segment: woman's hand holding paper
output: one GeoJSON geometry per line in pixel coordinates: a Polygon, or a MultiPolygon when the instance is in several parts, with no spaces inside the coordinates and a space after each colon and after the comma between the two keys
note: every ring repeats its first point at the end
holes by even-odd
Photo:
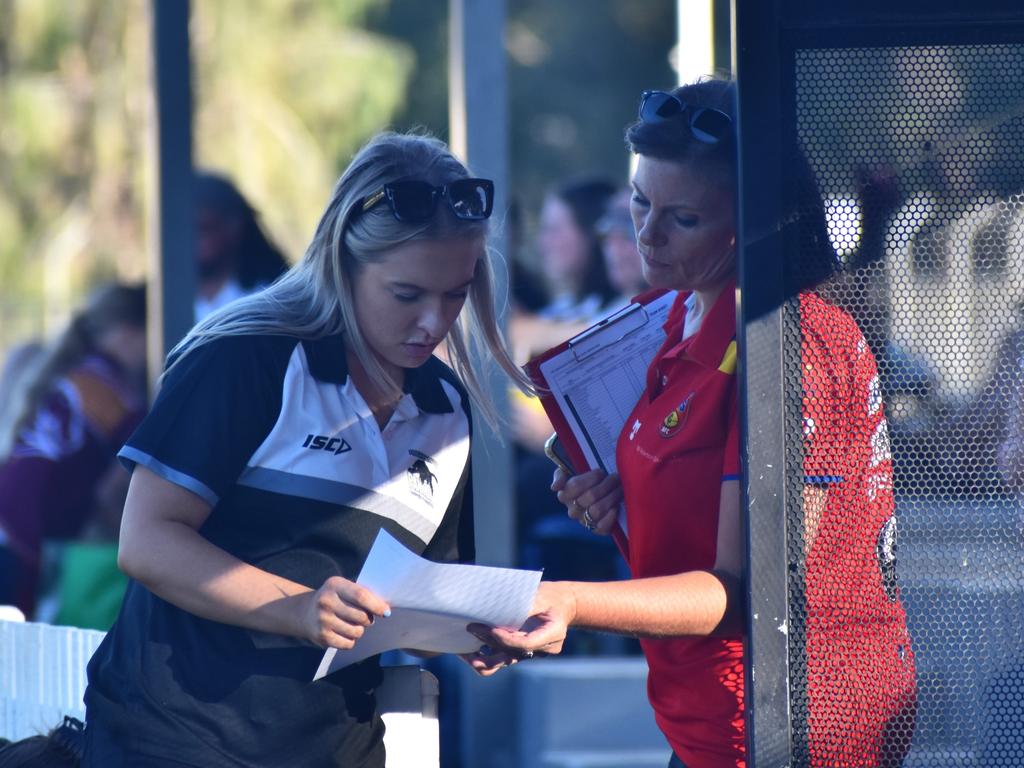
{"type": "Polygon", "coordinates": [[[318,590],[306,594],[303,599],[301,622],[304,637],[324,648],[351,649],[377,616],[390,616],[389,605],[370,590],[356,583],[338,576],[327,579],[318,590]]]}
{"type": "Polygon", "coordinates": [[[538,655],[557,654],[561,652],[568,629],[576,615],[576,600],[571,588],[566,582],[541,582],[527,621],[521,629],[490,628],[480,625],[471,625],[469,630],[491,648],[520,660],[538,655]]]}

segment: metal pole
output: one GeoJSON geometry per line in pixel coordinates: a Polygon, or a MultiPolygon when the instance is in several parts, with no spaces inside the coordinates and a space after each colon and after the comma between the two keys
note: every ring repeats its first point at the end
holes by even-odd
{"type": "MultiPolygon", "coordinates": [[[[505,17],[505,0],[450,0],[450,132],[452,150],[467,162],[473,173],[495,180],[496,193],[491,244],[500,253],[504,253],[505,238],[503,226],[507,206],[508,168],[507,85],[503,36],[505,17]]],[[[496,435],[479,418],[474,426],[473,473],[476,520],[477,557],[482,564],[509,566],[515,563],[515,513],[511,447],[506,430],[496,435]]],[[[495,263],[499,318],[504,326],[508,285],[508,271],[499,258],[495,263]]],[[[507,413],[507,381],[499,371],[489,379],[489,390],[499,414],[507,413]]]]}
{"type": "MultiPolygon", "coordinates": [[[[449,109],[450,143],[454,152],[467,162],[473,173],[494,179],[496,192],[491,244],[498,253],[504,253],[506,239],[503,226],[507,209],[508,163],[507,81],[503,37],[506,12],[505,0],[449,0],[449,109]]],[[[516,563],[515,518],[512,453],[507,431],[495,434],[477,418],[472,452],[477,554],[480,563],[507,567],[516,563]]],[[[459,679],[460,721],[459,748],[463,764],[510,768],[518,764],[514,729],[479,729],[480,722],[499,722],[515,709],[511,678],[482,680],[461,664],[455,667],[459,679]]],[[[509,273],[500,259],[494,261],[499,319],[504,326],[509,273]]],[[[500,414],[508,413],[507,380],[499,372],[488,379],[488,390],[500,414]]]]}
{"type": "Polygon", "coordinates": [[[733,67],[738,83],[739,180],[739,297],[740,401],[742,452],[745,482],[743,504],[746,511],[749,609],[746,659],[747,742],[750,768],[769,768],[791,764],[791,737],[788,587],[786,465],[786,398],[783,312],[779,307],[783,293],[781,240],[778,223],[783,220],[779,193],[783,171],[778,147],[782,146],[778,33],[778,0],[734,0],[732,11],[734,28],[733,67]],[[777,308],[753,320],[755,307],[777,308]]]}
{"type": "Polygon", "coordinates": [[[190,5],[188,0],[152,0],[153,77],[155,109],[157,166],[155,176],[154,247],[150,249],[150,278],[148,294],[149,371],[153,382],[162,369],[164,356],[187,332],[193,323],[196,280],[194,255],[195,237],[192,190],[191,81],[188,26],[190,5]]]}

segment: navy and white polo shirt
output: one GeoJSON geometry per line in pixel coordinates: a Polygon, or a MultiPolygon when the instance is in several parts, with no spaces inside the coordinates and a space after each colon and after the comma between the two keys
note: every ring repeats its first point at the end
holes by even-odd
{"type": "MultiPolygon", "coordinates": [[[[474,555],[469,455],[471,425],[467,395],[452,372],[436,358],[406,373],[405,392],[389,422],[382,431],[347,373],[344,343],[338,336],[309,341],[277,336],[238,336],[218,339],[188,355],[170,371],[150,413],[119,454],[130,467],[138,464],[206,499],[214,508],[199,534],[243,561],[316,589],[332,574],[355,580],[376,535],[383,528],[420,555],[439,561],[470,561],[474,555]]],[[[290,638],[268,635],[199,618],[160,599],[136,582],[131,583],[117,622],[89,664],[88,720],[95,733],[131,754],[167,757],[195,766],[340,765],[383,765],[382,728],[371,693],[380,675],[376,659],[310,683],[323,651],[290,638]]]]}

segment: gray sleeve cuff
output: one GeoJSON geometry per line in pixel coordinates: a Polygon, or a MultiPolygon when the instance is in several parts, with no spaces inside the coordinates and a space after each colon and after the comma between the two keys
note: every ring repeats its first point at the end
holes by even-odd
{"type": "Polygon", "coordinates": [[[150,455],[126,444],[117,455],[130,470],[136,465],[141,465],[160,477],[197,495],[213,507],[220,501],[218,495],[205,484],[191,476],[177,470],[162,463],[150,455]]]}

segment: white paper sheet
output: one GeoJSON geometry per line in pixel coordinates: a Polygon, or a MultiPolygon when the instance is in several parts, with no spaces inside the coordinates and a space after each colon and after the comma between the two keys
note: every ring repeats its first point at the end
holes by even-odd
{"type": "Polygon", "coordinates": [[[417,556],[386,532],[380,531],[357,580],[389,603],[392,616],[377,619],[350,650],[327,649],[313,680],[381,652],[401,648],[448,653],[471,653],[481,646],[480,640],[465,630],[468,623],[515,628],[521,627],[528,617],[541,577],[541,572],[458,564],[437,564],[417,556]]]}

